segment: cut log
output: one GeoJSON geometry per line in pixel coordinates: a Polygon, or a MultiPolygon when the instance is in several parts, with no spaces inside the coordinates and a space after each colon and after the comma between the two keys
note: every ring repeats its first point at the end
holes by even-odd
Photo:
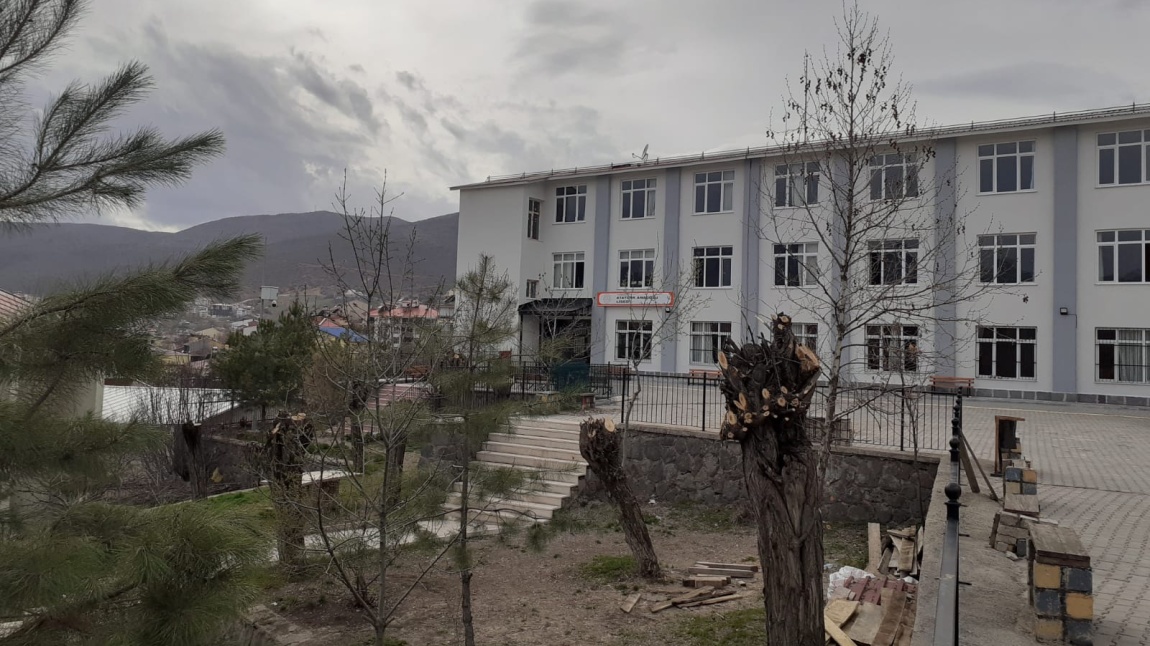
{"type": "Polygon", "coordinates": [[[700,567],[709,567],[723,569],[731,569],[748,570],[753,572],[757,572],[761,569],[758,564],[736,564],[712,562],[700,562],[695,562],[695,566],[700,567]]]}
{"type": "Polygon", "coordinates": [[[635,593],[627,598],[625,602],[621,606],[621,610],[625,613],[630,613],[634,607],[640,599],[642,595],[641,593],[635,593]]]}
{"type": "Polygon", "coordinates": [[[854,641],[860,644],[872,644],[877,634],[884,615],[883,608],[879,605],[871,603],[861,603],[851,621],[843,626],[844,631],[854,641]]]}
{"type": "Polygon", "coordinates": [[[697,575],[683,579],[683,585],[690,588],[713,587],[722,587],[730,584],[730,577],[722,576],[709,576],[697,575]]]}
{"type": "Polygon", "coordinates": [[[756,575],[754,571],[742,569],[729,569],[705,567],[691,567],[687,569],[689,573],[695,575],[718,576],[728,576],[732,578],[752,578],[756,575]]]}
{"type": "Polygon", "coordinates": [[[879,567],[883,554],[882,546],[881,529],[879,523],[868,523],[868,562],[865,570],[874,574],[881,574],[879,567]]]}

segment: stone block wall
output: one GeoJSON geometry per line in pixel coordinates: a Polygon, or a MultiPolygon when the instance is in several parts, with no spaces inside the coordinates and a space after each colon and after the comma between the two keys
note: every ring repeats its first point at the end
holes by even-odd
{"type": "MultiPolygon", "coordinates": [[[[692,503],[736,506],[742,504],[746,496],[739,443],[720,441],[716,435],[693,431],[639,427],[633,430],[627,446],[626,466],[635,495],[643,502],[652,498],[661,503],[692,503]]],[[[823,507],[824,519],[831,521],[870,522],[901,524],[921,522],[929,503],[938,463],[935,456],[920,456],[917,463],[907,454],[845,446],[833,452],[829,466],[826,496],[823,507]]],[[[579,498],[604,499],[605,494],[594,475],[589,472],[580,486],[579,498]]]]}

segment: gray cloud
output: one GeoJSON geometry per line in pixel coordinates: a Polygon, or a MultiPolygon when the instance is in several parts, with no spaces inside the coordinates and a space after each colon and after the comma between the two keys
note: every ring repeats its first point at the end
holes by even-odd
{"type": "Polygon", "coordinates": [[[416,91],[423,89],[423,83],[417,74],[407,71],[398,71],[395,76],[400,83],[409,90],[416,91]]]}
{"type": "Polygon", "coordinates": [[[565,0],[536,0],[528,5],[525,16],[528,22],[527,35],[519,42],[511,62],[521,65],[529,72],[553,75],[576,74],[582,71],[602,71],[620,65],[625,57],[629,38],[637,34],[627,18],[616,13],[593,9],[565,0]]]}
{"type": "Polygon", "coordinates": [[[1086,97],[1090,98],[1099,94],[1129,93],[1127,83],[1117,76],[1078,66],[1059,63],[1034,61],[942,76],[915,83],[914,88],[918,93],[948,97],[1003,99],[1030,101],[1046,101],[1055,106],[1086,97]]]}

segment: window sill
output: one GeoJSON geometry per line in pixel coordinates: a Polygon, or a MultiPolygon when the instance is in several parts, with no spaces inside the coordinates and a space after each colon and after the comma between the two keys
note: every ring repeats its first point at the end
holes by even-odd
{"type": "Polygon", "coordinates": [[[618,286],[616,289],[619,291],[633,292],[652,291],[656,291],[654,286],[641,286],[637,287],[625,286],[618,286]]]}
{"type": "Polygon", "coordinates": [[[698,290],[720,290],[733,289],[733,286],[706,287],[700,286],[694,286],[689,289],[698,290]]]}
{"type": "Polygon", "coordinates": [[[556,221],[551,224],[558,225],[563,225],[582,224],[586,223],[586,218],[581,220],[577,220],[568,222],[566,221],[556,221]]]}
{"type": "Polygon", "coordinates": [[[618,220],[622,222],[648,221],[655,220],[655,216],[651,215],[652,216],[636,217],[619,217],[618,220]]]}
{"type": "Polygon", "coordinates": [[[553,287],[551,291],[564,292],[570,292],[581,291],[585,289],[584,287],[575,287],[567,288],[557,287],[553,287]]]}
{"type": "Polygon", "coordinates": [[[822,203],[816,202],[813,203],[796,205],[779,206],[781,205],[773,205],[772,209],[775,210],[791,211],[792,210],[804,210],[811,207],[817,207],[822,203]]]}
{"type": "Polygon", "coordinates": [[[731,210],[727,210],[715,212],[697,212],[691,214],[695,216],[712,215],[732,214],[735,212],[732,208],[731,210]]]}
{"type": "Polygon", "coordinates": [[[976,376],[975,381],[989,381],[994,382],[1015,381],[1033,383],[1038,381],[1037,377],[1030,378],[1018,377],[1007,377],[985,376],[976,376]]]}
{"type": "Polygon", "coordinates": [[[1038,189],[1027,189],[1023,190],[1009,191],[981,192],[976,193],[976,197],[994,196],[1037,193],[1038,189]]]}
{"type": "Polygon", "coordinates": [[[1103,189],[1127,187],[1134,187],[1150,185],[1150,180],[1145,182],[1131,183],[1098,184],[1094,185],[1096,189],[1103,189]]]}
{"type": "Polygon", "coordinates": [[[992,287],[996,286],[1013,288],[1022,287],[1038,287],[1042,285],[1034,281],[1026,282],[1005,283],[989,282],[985,282],[979,281],[977,285],[985,287],[992,287]]]}
{"type": "Polygon", "coordinates": [[[1150,281],[1134,282],[1106,281],[1108,282],[1096,281],[1094,286],[1150,286],[1150,281]]]}
{"type": "Polygon", "coordinates": [[[817,285],[799,285],[797,286],[779,285],[776,284],[771,286],[775,289],[786,290],[808,290],[817,287],[817,285]]]}

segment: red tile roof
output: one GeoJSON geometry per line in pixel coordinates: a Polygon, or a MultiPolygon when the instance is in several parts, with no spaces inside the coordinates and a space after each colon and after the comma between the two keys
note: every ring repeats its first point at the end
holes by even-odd
{"type": "Polygon", "coordinates": [[[26,300],[20,297],[0,289],[0,317],[8,317],[16,315],[18,311],[27,307],[30,303],[26,300]]]}

